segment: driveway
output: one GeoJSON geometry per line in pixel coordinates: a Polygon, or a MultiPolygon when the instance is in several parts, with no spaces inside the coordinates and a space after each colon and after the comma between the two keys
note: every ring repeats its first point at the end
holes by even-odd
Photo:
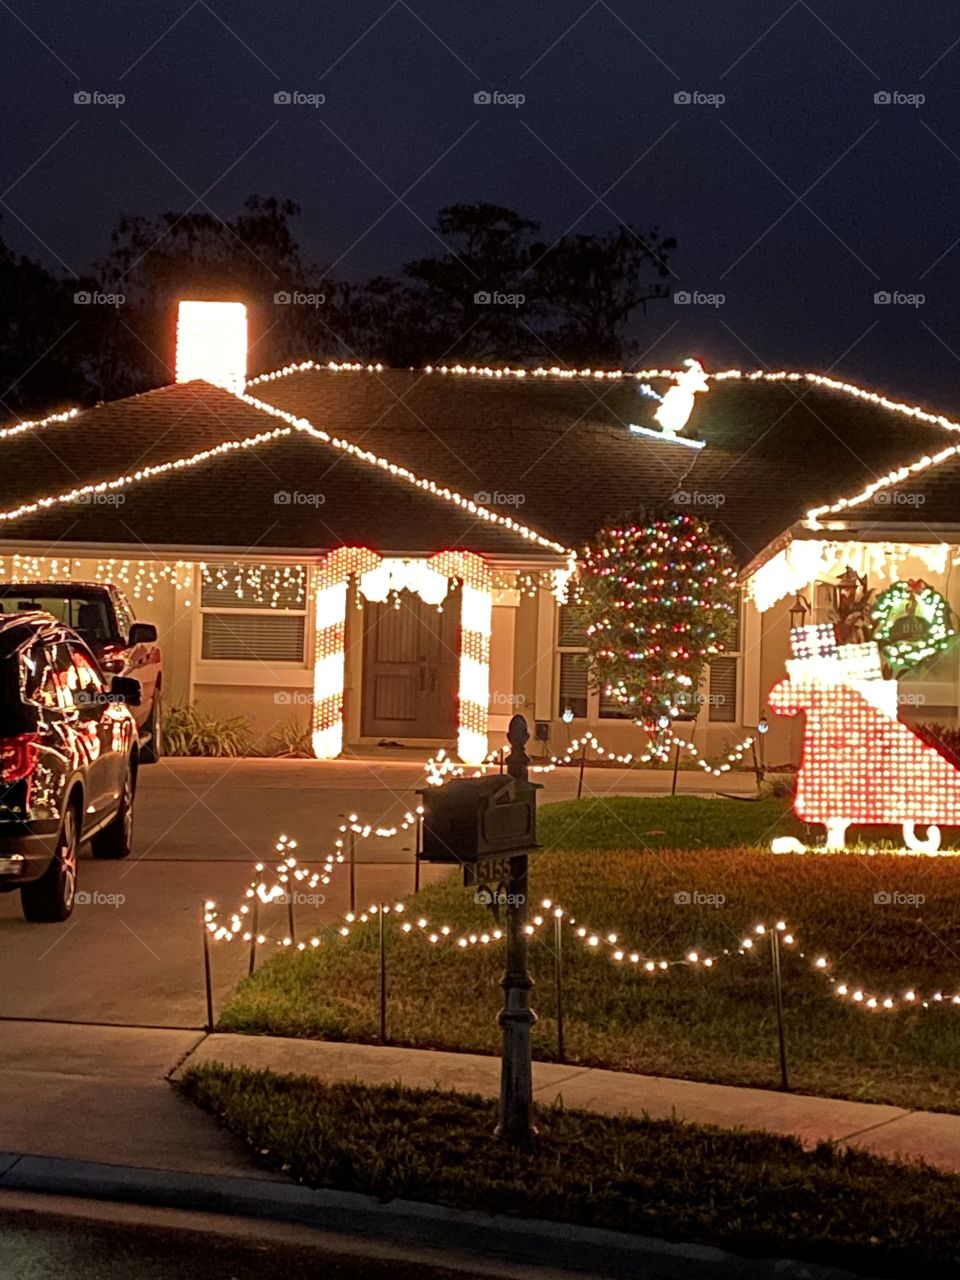
{"type": "MultiPolygon", "coordinates": [[[[79,888],[87,897],[64,925],[28,925],[21,919],[18,895],[0,895],[0,1017],[187,1028],[201,1028],[205,1017],[201,912],[205,898],[227,910],[239,904],[256,860],[270,861],[278,834],[297,839],[302,861],[318,864],[332,848],[341,814],[356,813],[366,822],[392,824],[416,801],[414,790],[422,781],[421,765],[403,760],[287,761],[224,761],[176,759],[143,769],[137,802],[135,853],[123,863],[95,862],[85,852],[80,863],[79,888]]],[[[357,841],[357,904],[409,897],[413,890],[413,830],[398,837],[357,841]]],[[[668,773],[586,770],[585,795],[663,791],[670,786],[668,773]]],[[[305,936],[349,910],[349,876],[343,866],[335,874],[322,905],[297,907],[297,930],[305,936]]],[[[215,945],[212,956],[215,996],[218,1009],[247,967],[246,949],[237,943],[215,945]]],[[[545,775],[541,802],[576,796],[576,770],[545,775]]],[[[262,912],[261,930],[282,935],[286,927],[284,910],[273,908],[262,912]]],[[[749,793],[753,784],[749,775],[726,775],[723,787],[749,793]]],[[[705,789],[711,782],[700,773],[680,775],[682,790],[705,789]]],[[[423,884],[446,874],[443,868],[422,867],[423,884]]]]}

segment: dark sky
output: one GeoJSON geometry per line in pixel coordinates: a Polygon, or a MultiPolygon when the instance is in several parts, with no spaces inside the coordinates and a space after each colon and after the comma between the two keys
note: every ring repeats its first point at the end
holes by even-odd
{"type": "Polygon", "coordinates": [[[341,277],[356,279],[439,248],[427,228],[440,206],[456,201],[498,201],[539,220],[550,239],[574,227],[600,231],[620,219],[677,236],[674,289],[726,296],[722,306],[659,304],[648,314],[645,364],[670,364],[695,351],[709,367],[812,367],[957,413],[960,355],[956,300],[960,291],[960,9],[934,0],[723,0],[719,3],[556,0],[468,3],[463,0],[310,0],[0,0],[0,98],[3,120],[0,229],[13,248],[82,274],[107,251],[109,231],[120,213],[184,209],[199,197],[220,216],[233,216],[249,192],[294,197],[304,208],[298,231],[306,253],[341,277]],[[123,106],[74,105],[77,90],[125,94],[123,106]],[[274,105],[279,90],[327,95],[324,106],[274,105]],[[526,95],[524,105],[474,105],[479,90],[526,95]],[[679,92],[726,95],[722,106],[675,103],[679,92]],[[881,291],[926,297],[922,304],[873,302],[881,291]],[[883,91],[925,97],[923,105],[873,101],[883,91]]]}

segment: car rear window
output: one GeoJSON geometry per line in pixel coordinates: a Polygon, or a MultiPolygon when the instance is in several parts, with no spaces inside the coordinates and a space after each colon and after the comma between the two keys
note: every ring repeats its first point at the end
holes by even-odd
{"type": "Polygon", "coordinates": [[[0,657],[0,711],[6,710],[20,704],[20,677],[18,657],[15,653],[0,657]]]}
{"type": "Polygon", "coordinates": [[[48,613],[76,631],[86,640],[93,645],[109,643],[112,637],[110,613],[106,601],[99,599],[92,599],[36,592],[20,592],[7,588],[0,591],[0,613],[5,614],[38,610],[48,613]]]}

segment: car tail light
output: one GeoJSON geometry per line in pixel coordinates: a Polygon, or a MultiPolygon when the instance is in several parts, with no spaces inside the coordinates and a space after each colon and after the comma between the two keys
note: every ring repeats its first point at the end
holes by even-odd
{"type": "Polygon", "coordinates": [[[36,734],[27,733],[13,736],[0,738],[0,780],[6,783],[11,783],[28,777],[32,772],[36,762],[38,753],[38,738],[36,734]]]}
{"type": "Polygon", "coordinates": [[[123,651],[113,646],[106,646],[102,652],[99,665],[103,671],[112,674],[122,673],[126,666],[126,662],[123,651]]]}

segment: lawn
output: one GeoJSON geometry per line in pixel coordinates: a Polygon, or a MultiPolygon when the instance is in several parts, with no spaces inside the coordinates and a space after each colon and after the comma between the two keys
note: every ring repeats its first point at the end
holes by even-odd
{"type": "MultiPolygon", "coordinates": [[[[785,921],[797,940],[782,956],[790,1085],[798,1091],[960,1112],[960,1008],[947,1003],[874,1011],[841,1000],[812,960],[822,954],[832,962],[827,972],[882,998],[914,989],[921,998],[960,990],[960,858],[908,858],[889,855],[774,855],[764,850],[770,836],[798,830],[778,800],[751,803],[698,798],[622,798],[545,806],[541,818],[546,848],[531,859],[531,896],[535,911],[544,897],[563,905],[578,923],[563,933],[566,1060],[580,1064],[762,1087],[778,1085],[776,1027],[769,949],[764,941],[742,956],[738,944],[757,923],[785,921]],[[692,951],[715,964],[675,964],[651,974],[628,958],[634,951],[653,961],[680,961],[692,951]],[[627,958],[618,964],[602,938],[612,931],[627,958]],[[581,925],[598,932],[597,947],[575,933],[581,925]]],[[[479,935],[495,927],[489,911],[453,876],[421,893],[400,919],[392,914],[387,928],[388,1032],[396,1044],[496,1053],[503,956],[500,944],[457,946],[463,932],[479,935]],[[432,945],[426,936],[445,924],[452,932],[432,945]],[[411,935],[401,932],[401,918],[415,924],[411,935]]],[[[361,1041],[376,1040],[379,991],[376,928],[368,923],[342,939],[331,929],[317,951],[282,953],[241,983],[220,1016],[225,1030],[361,1041]]],[[[557,1060],[553,932],[545,927],[531,941],[535,1055],[557,1060]]]]}
{"type": "Polygon", "coordinates": [[[917,1165],[896,1164],[862,1153],[838,1151],[825,1145],[807,1153],[796,1140],[754,1132],[727,1131],[676,1122],[604,1117],[574,1110],[540,1108],[537,1118],[541,1134],[533,1148],[509,1152],[492,1139],[496,1103],[470,1095],[343,1083],[333,1084],[212,1065],[188,1069],[180,1087],[273,1167],[308,1185],[567,1222],[720,1246],[745,1255],[785,1256],[859,1269],[872,1275],[957,1274],[960,1234],[955,1208],[960,1192],[960,1178],[917,1165]]]}

